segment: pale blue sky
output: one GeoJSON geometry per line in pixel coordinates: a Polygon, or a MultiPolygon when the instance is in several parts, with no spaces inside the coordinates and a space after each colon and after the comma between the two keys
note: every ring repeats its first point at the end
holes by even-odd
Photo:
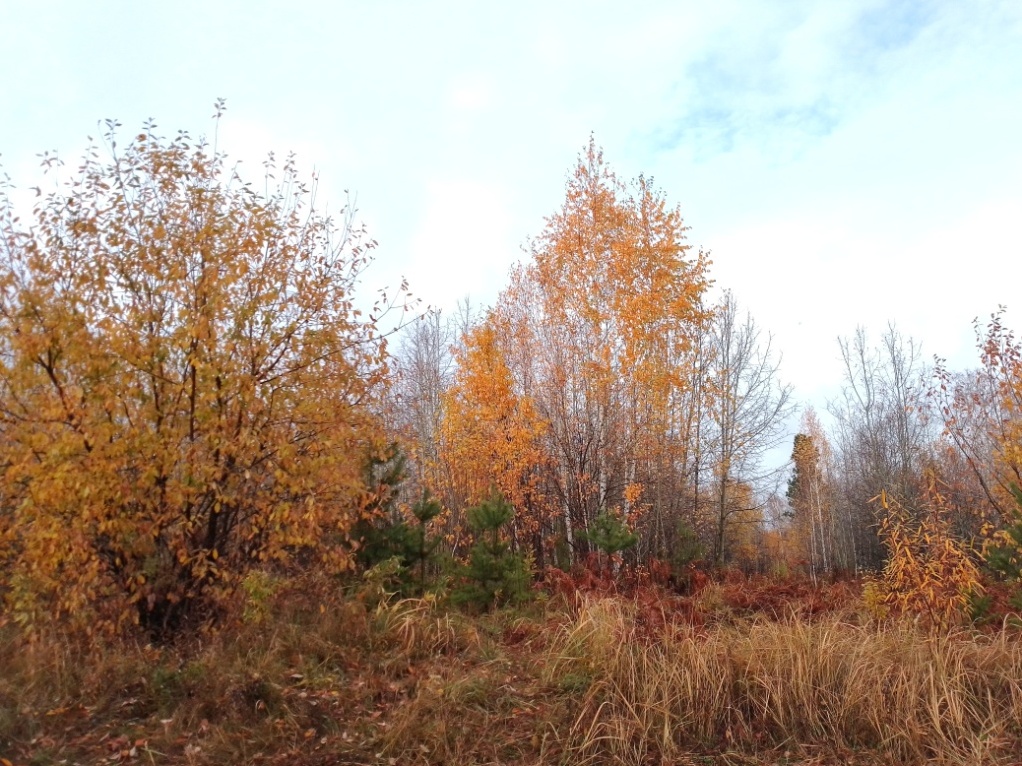
{"type": "Polygon", "coordinates": [[[449,308],[466,293],[482,304],[492,301],[526,240],[561,203],[566,175],[592,131],[620,176],[651,175],[682,208],[693,244],[712,250],[717,285],[732,288],[784,354],[783,372],[802,398],[821,404],[840,382],[836,337],[865,324],[877,337],[890,319],[934,352],[966,365],[973,359],[970,320],[1009,304],[1008,324],[1022,326],[1022,2],[884,2],[825,0],[762,2],[318,2],[0,2],[0,162],[20,187],[36,183],[37,152],[54,149],[74,161],[101,118],[115,117],[130,131],[152,116],[163,131],[209,132],[213,100],[229,100],[219,143],[257,178],[264,152],[296,150],[301,164],[322,174],[322,195],[336,207],[350,188],[379,247],[375,285],[405,277],[427,303],[449,308]]]}

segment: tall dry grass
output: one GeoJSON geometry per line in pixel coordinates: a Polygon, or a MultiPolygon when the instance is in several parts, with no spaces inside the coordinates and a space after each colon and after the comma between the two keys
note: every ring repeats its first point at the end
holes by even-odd
{"type": "Polygon", "coordinates": [[[58,624],[27,635],[9,623],[0,627],[0,756],[28,752],[39,762],[81,759],[89,746],[102,749],[102,736],[112,740],[119,731],[146,740],[161,757],[201,744],[203,752],[230,760],[277,748],[282,734],[292,738],[317,723],[321,708],[312,710],[300,693],[335,686],[375,633],[371,614],[357,603],[336,599],[316,603],[315,583],[299,583],[274,601],[273,616],[235,623],[220,633],[201,631],[183,635],[177,644],[154,646],[141,638],[95,639],[62,632],[58,624]]]}
{"type": "Polygon", "coordinates": [[[1022,642],[1017,632],[961,633],[934,639],[906,622],[878,625],[854,614],[792,614],[784,619],[745,616],[723,603],[711,614],[712,590],[699,604],[708,624],[694,627],[695,612],[673,599],[581,596],[574,603],[544,602],[527,609],[470,617],[423,599],[373,601],[340,594],[328,581],[289,584],[221,633],[196,636],[181,646],[153,647],[143,643],[81,644],[56,633],[28,638],[0,625],[0,756],[18,763],[94,762],[120,754],[109,748],[120,739],[138,745],[138,762],[204,764],[267,761],[306,764],[333,762],[462,764],[485,763],[777,763],[786,749],[805,763],[820,763],[815,754],[830,750],[828,763],[880,763],[1009,764],[1022,762],[1022,642]]]}
{"type": "Polygon", "coordinates": [[[833,616],[818,620],[753,621],[700,628],[668,621],[654,633],[638,629],[633,607],[618,599],[583,600],[574,619],[565,625],[555,645],[546,672],[549,681],[586,689],[565,744],[577,762],[614,761],[637,764],[723,746],[749,752],[808,745],[848,751],[869,751],[894,763],[992,764],[1022,762],[1022,646],[1017,633],[927,635],[909,624],[857,625],[833,616]]]}
{"type": "Polygon", "coordinates": [[[312,578],[289,584],[267,599],[264,609],[252,610],[220,631],[185,634],[177,644],[159,646],[128,639],[102,641],[63,634],[58,628],[24,635],[12,623],[0,624],[0,757],[15,762],[94,762],[98,755],[118,755],[110,746],[124,736],[128,753],[136,741],[138,757],[170,763],[241,763],[272,755],[293,763],[314,762],[328,752],[345,762],[380,751],[381,711],[400,706],[415,688],[414,665],[442,662],[444,657],[476,653],[480,638],[471,621],[439,609],[430,600],[414,599],[368,603],[340,593],[333,583],[312,578]]]}

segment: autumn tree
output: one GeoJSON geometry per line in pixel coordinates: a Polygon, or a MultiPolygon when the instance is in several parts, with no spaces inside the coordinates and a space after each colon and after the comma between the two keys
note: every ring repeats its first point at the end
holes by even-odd
{"type": "Polygon", "coordinates": [[[452,322],[437,311],[431,311],[406,327],[399,340],[392,364],[392,384],[389,390],[387,414],[391,430],[396,438],[402,441],[409,456],[410,492],[415,497],[426,488],[436,488],[440,483],[438,472],[440,464],[439,449],[444,397],[453,380],[455,365],[451,351],[458,338],[452,322]]]}
{"type": "Polygon", "coordinates": [[[961,466],[952,489],[961,510],[958,528],[968,527],[967,520],[984,523],[980,529],[994,533],[987,543],[996,554],[994,558],[1006,561],[1022,559],[1022,505],[1019,501],[1019,489],[1022,485],[1022,345],[1003,323],[1003,307],[991,316],[985,330],[976,322],[977,344],[980,350],[981,368],[965,373],[951,374],[941,361],[936,368],[934,394],[943,423],[945,440],[952,450],[952,456],[944,463],[957,461],[961,466]]]}
{"type": "Polygon", "coordinates": [[[921,478],[936,435],[927,418],[926,380],[929,372],[923,364],[918,346],[910,339],[905,339],[892,325],[883,336],[878,347],[871,344],[864,330],[859,329],[852,338],[839,340],[845,375],[841,396],[828,407],[835,420],[834,440],[835,462],[835,510],[840,538],[838,549],[855,551],[856,566],[872,569],[882,565],[888,556],[875,532],[880,521],[877,506],[870,501],[882,490],[906,507],[912,507],[922,488],[921,478]]]}
{"type": "Polygon", "coordinates": [[[667,494],[655,491],[656,483],[677,473],[663,451],[677,447],[671,430],[678,400],[689,390],[695,342],[708,316],[700,301],[708,285],[705,254],[690,254],[680,213],[644,176],[628,187],[609,168],[592,139],[567,182],[565,202],[530,246],[531,260],[515,272],[495,311],[511,329],[508,359],[521,390],[535,401],[537,412],[547,426],[543,442],[551,463],[545,474],[547,486],[560,505],[560,524],[569,552],[584,553],[588,550],[586,531],[601,514],[616,509],[629,527],[667,494]]]}
{"type": "Polygon", "coordinates": [[[832,483],[829,475],[832,458],[830,446],[822,427],[813,409],[809,407],[803,414],[799,432],[794,438],[792,457],[792,474],[788,484],[787,496],[795,529],[804,557],[809,563],[810,573],[813,578],[837,568],[854,564],[854,556],[847,556],[841,551],[835,549],[836,536],[834,527],[832,483]]]}
{"type": "Polygon", "coordinates": [[[769,337],[763,339],[751,315],[741,316],[737,303],[732,294],[727,291],[711,325],[710,385],[709,410],[713,430],[702,446],[713,459],[712,544],[713,558],[718,565],[724,563],[728,554],[728,539],[731,526],[756,523],[763,517],[749,487],[762,477],[760,467],[763,455],[781,442],[785,419],[792,410],[791,387],[779,381],[778,363],[773,356],[769,337]]]}
{"type": "Polygon", "coordinates": [[[760,539],[760,554],[762,562],[761,571],[786,576],[796,569],[804,558],[804,546],[791,521],[792,510],[788,498],[782,496],[776,491],[767,496],[763,509],[764,522],[760,539]]]}
{"type": "Polygon", "coordinates": [[[686,565],[713,548],[713,525],[709,519],[714,499],[712,490],[716,463],[713,447],[715,442],[715,424],[712,416],[715,389],[711,379],[714,350],[711,335],[711,323],[705,323],[695,334],[692,347],[680,361],[689,369],[687,385],[673,391],[666,408],[662,431],[657,436],[658,446],[651,457],[647,475],[654,477],[644,493],[648,509],[639,520],[640,539],[637,549],[641,558],[653,557],[686,565]]]}
{"type": "Polygon", "coordinates": [[[924,477],[924,486],[916,509],[908,509],[882,491],[876,499],[882,510],[879,535],[890,553],[880,577],[867,581],[865,595],[867,604],[882,612],[885,607],[897,613],[907,612],[917,615],[934,631],[946,631],[966,614],[971,600],[982,593],[983,588],[976,554],[968,543],[960,540],[953,534],[947,515],[947,507],[940,482],[932,474],[924,477]]]}
{"type": "Polygon", "coordinates": [[[377,328],[380,305],[362,315],[354,294],[373,247],[348,210],[331,219],[312,207],[313,190],[302,183],[292,160],[268,172],[279,174],[279,184],[264,197],[240,181],[222,154],[184,132],[165,140],[151,123],[121,148],[114,123],[108,123],[104,150],[91,146],[75,178],[38,197],[30,224],[22,225],[7,197],[0,200],[0,423],[2,434],[4,555],[10,609],[23,621],[68,614],[91,629],[137,623],[162,636],[190,617],[208,617],[248,570],[265,562],[314,562],[335,569],[348,565],[346,534],[368,502],[362,467],[381,447],[374,409],[385,378],[385,348],[377,328]]]}
{"type": "Polygon", "coordinates": [[[547,461],[540,442],[547,425],[539,415],[531,398],[519,392],[507,363],[496,317],[492,314],[464,334],[456,355],[457,367],[452,384],[442,397],[445,415],[441,433],[440,453],[446,477],[447,493],[454,511],[463,512],[487,500],[496,488],[514,511],[510,527],[514,543],[530,544],[538,559],[542,559],[543,539],[549,530],[545,526],[546,505],[539,476],[547,461]]]}
{"type": "Polygon", "coordinates": [[[1003,309],[991,316],[985,329],[976,326],[977,343],[982,367],[969,373],[952,374],[942,362],[938,364],[935,375],[937,385],[934,393],[943,423],[945,436],[963,458],[981,490],[978,500],[999,518],[1011,517],[1015,506],[1011,485],[1022,486],[1022,345],[1003,323],[1003,309]]]}

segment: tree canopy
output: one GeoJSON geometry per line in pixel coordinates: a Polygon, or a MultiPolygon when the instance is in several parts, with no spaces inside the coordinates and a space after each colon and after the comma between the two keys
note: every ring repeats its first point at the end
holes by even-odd
{"type": "Polygon", "coordinates": [[[47,614],[73,614],[91,627],[137,621],[158,632],[191,614],[210,611],[252,565],[311,556],[330,568],[347,566],[346,533],[368,502],[362,466],[380,447],[380,428],[373,411],[387,372],[385,344],[377,327],[381,304],[363,313],[355,304],[355,290],[374,246],[346,209],[334,220],[313,207],[314,188],[302,183],[292,159],[275,170],[280,180],[263,195],[241,180],[224,155],[184,132],[165,140],[150,123],[122,148],[113,122],[109,123],[103,146],[91,145],[75,177],[38,196],[29,225],[22,224],[7,193],[0,197],[0,429],[4,486],[0,500],[0,556],[13,572],[8,595],[16,614],[28,623],[47,614]]]}

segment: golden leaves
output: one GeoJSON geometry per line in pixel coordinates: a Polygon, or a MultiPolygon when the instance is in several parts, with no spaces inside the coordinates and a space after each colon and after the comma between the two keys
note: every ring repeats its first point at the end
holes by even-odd
{"type": "Polygon", "coordinates": [[[383,343],[373,322],[353,315],[351,299],[371,245],[347,218],[340,229],[308,209],[310,195],[289,165],[278,190],[262,200],[232,181],[223,158],[183,135],[170,142],[145,133],[109,163],[87,157],[78,180],[38,208],[35,228],[27,232],[5,231],[0,271],[0,331],[11,341],[0,363],[0,409],[9,493],[2,498],[5,533],[0,565],[20,566],[28,573],[15,597],[28,606],[41,598],[58,612],[82,608],[83,621],[100,612],[119,625],[138,603],[143,619],[167,623],[176,606],[227,595],[242,572],[260,560],[284,560],[345,528],[358,512],[363,457],[379,448],[380,430],[372,410],[385,376],[383,343]]]}
{"type": "Polygon", "coordinates": [[[602,151],[590,140],[567,184],[564,204],[547,221],[544,231],[531,244],[532,261],[516,270],[491,319],[503,328],[505,357],[518,392],[531,401],[548,426],[540,441],[547,463],[542,475],[546,486],[556,487],[565,513],[583,526],[607,508],[637,505],[624,496],[626,487],[659,481],[656,461],[670,462],[671,433],[677,430],[678,400],[690,390],[695,361],[693,350],[710,314],[702,306],[709,262],[703,253],[691,255],[680,213],[666,205],[663,195],[641,176],[632,186],[621,183],[603,159],[602,151]]]}
{"type": "Polygon", "coordinates": [[[906,507],[883,491],[874,499],[885,512],[878,532],[889,551],[889,559],[880,577],[870,581],[864,594],[868,605],[880,614],[889,611],[918,615],[932,629],[939,632],[947,630],[964,614],[972,596],[982,593],[981,574],[970,546],[956,538],[952,532],[945,501],[938,488],[936,478],[930,475],[928,481],[925,503],[918,513],[912,513],[906,507]]]}
{"type": "Polygon", "coordinates": [[[463,338],[463,348],[458,355],[459,366],[453,384],[444,396],[446,415],[442,427],[442,458],[448,467],[448,473],[466,508],[488,498],[495,484],[516,509],[523,510],[536,499],[535,471],[545,460],[538,442],[546,427],[529,398],[518,395],[491,317],[468,331],[463,338]]]}

